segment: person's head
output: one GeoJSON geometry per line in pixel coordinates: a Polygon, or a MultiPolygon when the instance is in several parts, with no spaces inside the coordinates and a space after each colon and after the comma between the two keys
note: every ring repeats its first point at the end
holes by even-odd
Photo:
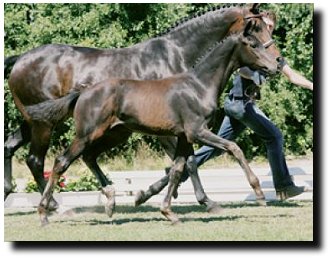
{"type": "Polygon", "coordinates": [[[271,34],[272,34],[275,28],[277,17],[276,19],[276,14],[274,12],[268,11],[266,12],[265,12],[262,18],[265,23],[266,23],[267,27],[271,34]]]}

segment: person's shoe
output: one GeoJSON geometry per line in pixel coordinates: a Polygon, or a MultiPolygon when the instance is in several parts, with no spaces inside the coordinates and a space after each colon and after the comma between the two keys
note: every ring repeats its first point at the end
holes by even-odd
{"type": "Polygon", "coordinates": [[[281,201],[285,200],[289,198],[294,197],[303,193],[304,192],[308,191],[308,187],[304,186],[299,186],[291,185],[284,188],[280,189],[279,188],[276,192],[277,199],[281,201]]]}

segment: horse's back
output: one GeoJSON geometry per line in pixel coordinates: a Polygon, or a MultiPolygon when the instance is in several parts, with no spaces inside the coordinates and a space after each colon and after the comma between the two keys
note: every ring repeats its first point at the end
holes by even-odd
{"type": "Polygon", "coordinates": [[[96,60],[103,52],[103,50],[98,49],[57,44],[50,44],[48,45],[44,45],[24,53],[16,62],[11,72],[9,79],[9,83],[12,93],[17,96],[24,105],[30,105],[52,99],[56,99],[65,95],[76,85],[75,75],[77,70],[77,64],[84,62],[86,56],[92,61],[94,56],[96,60]]]}

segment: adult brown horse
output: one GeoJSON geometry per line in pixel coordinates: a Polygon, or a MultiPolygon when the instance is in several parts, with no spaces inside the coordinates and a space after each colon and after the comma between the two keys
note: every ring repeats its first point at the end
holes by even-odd
{"type": "MultiPolygon", "coordinates": [[[[184,72],[194,65],[195,61],[217,42],[234,33],[243,31],[248,21],[252,21],[252,31],[261,42],[266,42],[270,40],[270,34],[266,27],[261,15],[257,15],[258,9],[247,7],[234,7],[215,10],[194,18],[179,25],[166,34],[146,41],[128,48],[104,50],[53,44],[39,47],[15,58],[8,58],[8,63],[4,67],[8,67],[15,62],[9,78],[9,85],[16,105],[24,117],[24,121],[20,128],[8,138],[5,144],[5,197],[12,191],[11,180],[11,159],[15,151],[24,144],[30,142],[30,151],[26,161],[38,185],[40,191],[42,192],[46,184],[43,177],[44,159],[48,148],[52,130],[56,125],[72,114],[61,107],[57,107],[55,113],[49,113],[52,117],[45,115],[41,118],[33,120],[26,112],[26,107],[48,101],[56,100],[67,95],[73,90],[85,88],[109,77],[117,77],[137,79],[156,79],[184,72]]],[[[96,176],[104,188],[110,183],[95,162],[95,156],[84,156],[84,160],[96,176]]],[[[163,140],[163,145],[170,156],[174,155],[174,148],[169,140],[163,140]]],[[[278,51],[273,44],[269,49],[276,56],[280,56],[278,51]]]]}
{"type": "MultiPolygon", "coordinates": [[[[187,72],[158,80],[107,79],[84,91],[74,92],[62,100],[66,107],[76,104],[74,111],[76,134],[74,141],[64,153],[56,158],[52,173],[38,208],[41,219],[43,225],[48,223],[47,217],[48,209],[54,186],[60,177],[75,159],[86,153],[90,154],[92,149],[96,147],[100,149],[108,149],[106,142],[118,137],[119,130],[122,134],[122,140],[128,139],[132,132],[141,132],[147,134],[166,136],[177,136],[178,139],[173,166],[169,174],[170,178],[168,191],[160,210],[173,224],[180,220],[171,210],[171,198],[176,188],[188,158],[195,154],[191,143],[198,142],[231,152],[239,162],[256,194],[258,200],[264,198],[258,179],[251,170],[241,150],[235,143],[222,138],[212,133],[208,128],[208,123],[213,116],[218,104],[219,97],[232,73],[239,67],[246,66],[264,71],[268,73],[277,73],[278,63],[274,56],[270,55],[259,41],[245,31],[244,34],[230,36],[212,50],[195,66],[187,72]]],[[[57,102],[46,102],[44,106],[39,105],[28,107],[27,112],[34,118],[44,114],[43,110],[50,111],[57,102]]],[[[197,192],[201,192],[202,188],[194,186],[199,201],[201,197],[197,192]]]]}

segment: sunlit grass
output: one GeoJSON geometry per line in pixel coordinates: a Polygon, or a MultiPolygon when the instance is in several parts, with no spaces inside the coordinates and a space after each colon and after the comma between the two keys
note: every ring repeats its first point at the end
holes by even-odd
{"type": "Polygon", "coordinates": [[[173,226],[161,215],[158,207],[146,205],[136,208],[132,206],[117,206],[115,215],[110,220],[103,212],[103,207],[73,209],[75,213],[69,216],[54,215],[50,217],[50,224],[42,229],[36,210],[22,211],[11,209],[5,209],[5,241],[48,241],[52,240],[65,241],[196,241],[313,241],[313,203],[306,201],[292,201],[282,203],[270,202],[267,207],[261,207],[255,204],[242,202],[234,203],[223,203],[224,212],[220,215],[211,215],[206,212],[204,207],[196,205],[174,206],[173,208],[183,222],[179,225],[173,226]]]}

